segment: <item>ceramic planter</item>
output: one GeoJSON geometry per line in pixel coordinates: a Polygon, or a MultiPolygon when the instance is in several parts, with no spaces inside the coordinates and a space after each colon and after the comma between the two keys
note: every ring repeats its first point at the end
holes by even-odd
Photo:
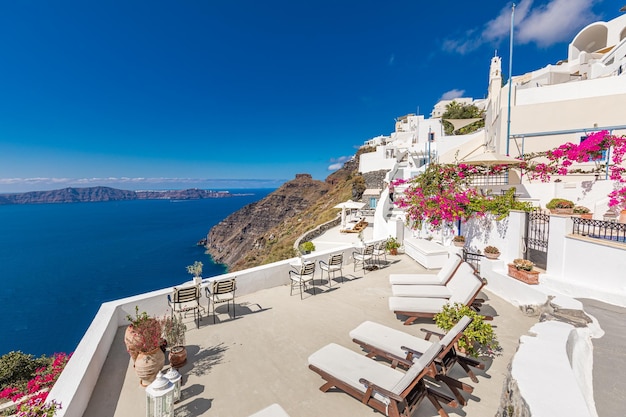
{"type": "Polygon", "coordinates": [[[165,356],[163,352],[160,348],[157,348],[152,351],[147,353],[141,352],[138,353],[134,366],[136,374],[140,379],[141,386],[146,386],[154,381],[159,371],[163,368],[165,361],[165,356]]]}
{"type": "Polygon", "coordinates": [[[518,269],[512,264],[508,264],[508,275],[514,278],[527,284],[534,285],[539,284],[538,276],[540,272],[535,270],[528,271],[524,270],[518,269]]]}
{"type": "Polygon", "coordinates": [[[484,255],[486,258],[494,260],[499,258],[500,254],[501,253],[484,253],[484,255]]]}
{"type": "Polygon", "coordinates": [[[186,362],[187,358],[187,352],[185,346],[176,346],[171,348],[168,358],[171,365],[175,368],[179,368],[183,366],[186,362]]]}

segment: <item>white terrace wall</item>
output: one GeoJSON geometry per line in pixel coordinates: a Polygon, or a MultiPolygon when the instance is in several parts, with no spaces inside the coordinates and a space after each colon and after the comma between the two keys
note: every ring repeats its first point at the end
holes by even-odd
{"type": "MultiPolygon", "coordinates": [[[[547,294],[561,294],[576,298],[593,298],[612,304],[626,307],[626,281],[623,277],[623,273],[626,269],[626,243],[609,242],[570,234],[574,228],[571,216],[550,215],[547,267],[545,273],[540,274],[540,283],[537,290],[547,294]]],[[[512,211],[506,219],[497,222],[491,217],[473,219],[462,225],[462,232],[466,237],[466,246],[472,251],[483,250],[486,245],[498,246],[501,252],[500,260],[488,263],[489,269],[505,275],[506,264],[517,258],[524,258],[524,247],[523,238],[525,223],[525,212],[512,211]]],[[[530,304],[531,296],[522,298],[527,301],[516,300],[523,293],[516,291],[510,296],[506,296],[506,290],[494,279],[489,288],[494,289],[497,294],[517,305],[530,304]]]]}
{"type": "MultiPolygon", "coordinates": [[[[82,417],[87,407],[105,361],[119,327],[127,325],[126,315],[134,316],[136,306],[140,312],[145,311],[152,316],[163,316],[168,312],[167,295],[171,293],[171,288],[159,290],[102,304],[95,317],[51,391],[48,397],[61,403],[62,407],[57,413],[56,417],[82,417]]],[[[291,265],[297,258],[290,259],[215,277],[204,279],[202,286],[207,287],[212,280],[237,277],[237,296],[250,294],[266,288],[288,285],[291,265]]],[[[318,251],[303,258],[317,263],[321,260],[327,261],[330,254],[344,252],[344,264],[350,264],[352,252],[357,248],[347,245],[332,250],[318,251]]],[[[191,281],[180,285],[192,285],[191,281]]],[[[288,289],[285,289],[285,296],[288,297],[288,289]]]]}

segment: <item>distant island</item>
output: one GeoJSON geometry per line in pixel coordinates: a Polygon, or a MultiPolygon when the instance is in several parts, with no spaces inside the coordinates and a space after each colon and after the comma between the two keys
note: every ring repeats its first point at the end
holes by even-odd
{"type": "Polygon", "coordinates": [[[227,191],[215,191],[198,189],[172,190],[162,190],[140,191],[122,190],[109,187],[97,186],[99,187],[74,188],[73,187],[55,190],[5,194],[0,194],[0,205],[29,204],[60,203],[93,202],[134,200],[153,200],[157,199],[178,200],[194,200],[212,198],[223,198],[250,194],[234,194],[227,191]]]}

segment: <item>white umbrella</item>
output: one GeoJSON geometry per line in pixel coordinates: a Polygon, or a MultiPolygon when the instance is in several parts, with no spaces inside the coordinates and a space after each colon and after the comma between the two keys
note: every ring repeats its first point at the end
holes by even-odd
{"type": "Polygon", "coordinates": [[[346,209],[361,209],[366,204],[361,202],[356,202],[352,200],[348,200],[346,201],[338,204],[333,207],[336,208],[341,208],[342,210],[342,228],[345,228],[346,224],[346,209]]]}
{"type": "Polygon", "coordinates": [[[486,166],[499,165],[509,165],[521,163],[522,161],[509,156],[502,155],[495,152],[496,151],[488,150],[484,152],[467,158],[460,162],[470,165],[482,165],[486,166]]]}

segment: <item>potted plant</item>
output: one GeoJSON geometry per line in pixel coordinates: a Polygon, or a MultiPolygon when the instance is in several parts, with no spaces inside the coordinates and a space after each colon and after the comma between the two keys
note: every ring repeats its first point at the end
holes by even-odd
{"type": "Polygon", "coordinates": [[[486,246],[483,251],[485,256],[489,259],[496,259],[500,256],[500,252],[498,248],[494,246],[486,246]]]}
{"type": "Polygon", "coordinates": [[[181,314],[180,314],[169,317],[164,317],[161,322],[162,325],[163,337],[165,339],[170,350],[168,357],[170,364],[175,368],[179,368],[186,363],[187,355],[185,344],[185,334],[187,327],[184,323],[181,314]]]}
{"type": "Polygon", "coordinates": [[[534,270],[534,264],[532,261],[518,258],[513,260],[514,263],[508,264],[508,275],[525,283],[534,285],[539,283],[538,277],[539,271],[534,270]]]}
{"type": "Polygon", "coordinates": [[[573,208],[573,213],[578,215],[582,218],[590,219],[592,218],[592,214],[590,209],[584,206],[582,206],[578,205],[573,208]]]}
{"type": "Polygon", "coordinates": [[[307,241],[300,244],[299,248],[300,252],[304,254],[308,254],[315,250],[315,247],[312,241],[307,241]]]}
{"type": "Polygon", "coordinates": [[[165,363],[165,357],[161,347],[163,343],[161,322],[157,319],[148,315],[146,312],[139,313],[137,305],[135,308],[135,318],[127,314],[127,319],[130,323],[125,332],[125,342],[127,350],[134,362],[134,367],[142,385],[147,386],[152,382],[165,363]]]}
{"type": "Polygon", "coordinates": [[[194,279],[194,284],[201,284],[202,280],[201,276],[202,274],[203,263],[199,261],[195,261],[194,264],[190,265],[189,264],[186,268],[188,273],[193,275],[194,279]]]}
{"type": "Polygon", "coordinates": [[[465,237],[462,235],[456,235],[452,240],[453,244],[458,247],[463,247],[465,244],[465,237]]]}
{"type": "Polygon", "coordinates": [[[397,255],[398,253],[398,249],[401,245],[400,244],[395,237],[390,236],[387,240],[385,244],[385,249],[392,255],[397,255]]]}
{"type": "Polygon", "coordinates": [[[473,319],[467,329],[463,332],[463,336],[458,340],[457,346],[459,350],[467,354],[475,357],[482,356],[495,356],[496,352],[500,349],[499,342],[491,324],[485,322],[484,317],[467,306],[459,303],[446,304],[441,311],[434,316],[435,323],[441,329],[447,332],[464,316],[468,316],[473,319]]]}
{"type": "Polygon", "coordinates": [[[566,199],[558,198],[554,198],[546,204],[546,208],[550,210],[554,214],[573,214],[573,209],[575,205],[574,202],[566,199]]]}

